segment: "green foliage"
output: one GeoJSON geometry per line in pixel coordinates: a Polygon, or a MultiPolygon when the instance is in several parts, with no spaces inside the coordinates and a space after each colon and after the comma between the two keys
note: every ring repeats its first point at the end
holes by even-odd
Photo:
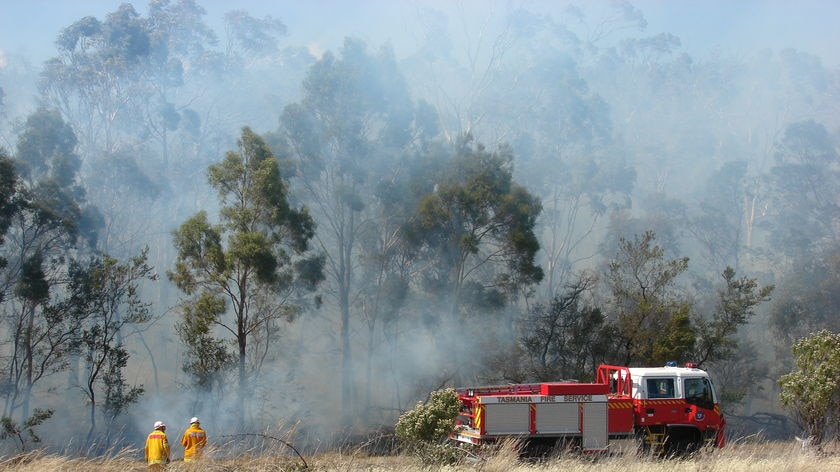
{"type": "MultiPolygon", "coordinates": [[[[3,148],[0,148],[0,246],[4,243],[8,231],[12,224],[12,219],[19,209],[19,204],[17,196],[17,183],[18,179],[13,160],[8,156],[3,148]]],[[[5,268],[8,263],[8,259],[4,255],[0,259],[0,269],[5,268]]],[[[0,293],[0,301],[2,301],[5,294],[0,293]]]]}
{"type": "Polygon", "coordinates": [[[426,403],[418,402],[414,409],[406,412],[399,417],[395,428],[397,436],[404,448],[414,454],[426,465],[452,463],[461,457],[459,450],[449,443],[448,437],[454,430],[455,426],[454,422],[459,410],[459,400],[455,389],[449,388],[432,392],[429,399],[426,403]]]}
{"type": "Polygon", "coordinates": [[[20,277],[15,288],[15,295],[20,298],[35,304],[40,304],[45,302],[49,297],[49,283],[46,279],[43,267],[43,256],[41,252],[37,252],[25,260],[21,266],[20,277]]]}
{"type": "MultiPolygon", "coordinates": [[[[560,379],[583,379],[591,377],[595,371],[593,359],[603,359],[609,345],[612,329],[599,309],[584,305],[584,297],[593,289],[596,279],[583,275],[574,283],[568,285],[563,293],[557,295],[548,303],[536,303],[521,322],[521,336],[519,340],[525,355],[525,364],[522,369],[525,378],[507,380],[516,381],[554,381],[560,379]]],[[[508,357],[511,353],[502,353],[499,357],[508,357]]]]}
{"type": "Polygon", "coordinates": [[[251,368],[258,370],[270,349],[270,338],[262,339],[264,352],[251,357],[249,349],[257,337],[274,331],[277,320],[291,320],[304,302],[303,296],[314,289],[323,276],[323,258],[308,252],[309,242],[314,235],[314,223],[305,208],[295,209],[289,203],[288,185],[280,172],[278,162],[263,139],[246,126],[237,142],[238,151],[228,151],[222,161],[208,167],[208,182],[219,193],[219,224],[211,224],[207,212],[201,211],[183,223],[172,235],[178,254],[174,269],[168,273],[169,278],[188,296],[181,302],[182,314],[177,330],[189,354],[202,358],[182,364],[199,388],[208,389],[221,372],[231,367],[235,355],[239,377],[240,423],[244,422],[244,401],[249,392],[246,358],[254,360],[251,368]],[[237,346],[237,353],[227,351],[230,345],[237,346]]]}
{"type": "Polygon", "coordinates": [[[836,228],[837,212],[836,196],[840,191],[840,170],[837,165],[838,160],[837,139],[823,125],[812,120],[790,123],[776,145],[775,152],[776,165],[771,169],[770,180],[774,191],[771,196],[775,210],[770,216],[773,226],[768,238],[778,250],[791,255],[800,256],[820,247],[826,243],[835,244],[839,242],[836,228]]]}
{"type": "Polygon", "coordinates": [[[150,303],[143,300],[140,291],[140,283],[157,280],[157,276],[147,262],[147,249],[140,254],[123,262],[106,255],[91,259],[86,265],[75,262],[71,265],[68,304],[74,312],[76,318],[82,320],[80,333],[76,341],[77,351],[85,362],[84,379],[80,387],[89,400],[90,424],[88,440],[92,438],[95,431],[97,414],[104,414],[109,427],[131,405],[137,402],[144,392],[143,385],[129,385],[124,374],[130,355],[123,341],[130,331],[151,321],[150,303]],[[97,411],[98,399],[104,397],[102,412],[97,411]]]}
{"type": "Polygon", "coordinates": [[[810,436],[812,445],[819,446],[830,433],[837,433],[837,425],[840,418],[840,384],[837,380],[837,374],[840,369],[840,335],[827,330],[822,330],[796,342],[792,348],[796,367],[794,371],[784,375],[778,381],[781,388],[780,401],[788,409],[799,424],[810,436]]]}
{"type": "Polygon", "coordinates": [[[75,153],[76,139],[71,125],[65,122],[56,111],[40,108],[27,118],[17,141],[15,160],[11,160],[4,152],[0,154],[0,226],[3,258],[0,263],[5,270],[2,296],[4,319],[7,324],[3,341],[4,415],[17,419],[29,417],[32,411],[30,405],[36,398],[36,385],[69,367],[69,355],[75,351],[85,316],[68,301],[67,283],[69,278],[68,258],[88,250],[77,238],[81,235],[87,236],[87,243],[95,243],[95,230],[85,224],[94,222],[91,211],[85,208],[85,193],[78,180],[80,161],[75,153]]]}
{"type": "MultiPolygon", "coordinates": [[[[540,201],[513,180],[513,154],[509,146],[502,146],[495,152],[488,152],[481,143],[473,143],[471,136],[465,136],[455,145],[455,155],[437,168],[426,194],[420,199],[417,208],[417,219],[406,228],[407,234],[418,238],[414,242],[433,263],[425,273],[428,288],[439,293],[441,299],[450,302],[449,315],[458,315],[463,306],[472,302],[462,292],[471,280],[485,286],[491,286],[510,299],[520,289],[529,287],[542,280],[543,272],[534,259],[540,247],[535,232],[536,220],[542,209],[540,201]]],[[[435,156],[440,159],[449,159],[449,156],[435,156]]],[[[428,176],[416,176],[424,180],[428,176]]]]}
{"type": "Polygon", "coordinates": [[[837,315],[837,308],[840,304],[840,245],[836,244],[814,254],[802,257],[785,274],[771,308],[770,325],[776,337],[790,345],[794,340],[823,328],[840,333],[840,319],[837,315]]]}
{"type": "Polygon", "coordinates": [[[235,364],[236,357],[228,348],[228,343],[223,340],[214,336],[213,327],[218,324],[225,311],[225,300],[221,296],[203,292],[193,303],[183,305],[182,319],[176,325],[176,330],[186,349],[182,363],[182,370],[193,379],[193,385],[204,391],[211,391],[215,382],[221,382],[220,374],[235,364]]]}
{"type": "Polygon", "coordinates": [[[0,439],[7,439],[14,438],[18,440],[21,451],[25,451],[27,447],[27,442],[38,443],[42,440],[35,432],[35,427],[39,426],[46,420],[52,417],[55,410],[35,408],[32,415],[25,420],[21,425],[11,418],[6,416],[0,417],[0,427],[3,429],[0,432],[0,439]]]}
{"type": "Polygon", "coordinates": [[[675,308],[660,329],[660,334],[654,341],[651,352],[650,365],[664,365],[668,360],[679,359],[683,360],[688,358],[695,345],[695,332],[687,304],[675,308]]]}
{"type": "MultiPolygon", "coordinates": [[[[29,229],[18,228],[17,231],[26,231],[31,234],[56,233],[52,236],[40,236],[45,241],[49,241],[54,245],[73,245],[79,235],[84,235],[91,244],[95,242],[97,226],[96,210],[85,205],[85,189],[77,182],[81,161],[76,152],[76,137],[70,125],[63,120],[58,112],[44,108],[40,108],[29,116],[16,145],[17,152],[15,166],[21,178],[15,210],[20,211],[24,216],[20,225],[27,225],[29,229]]],[[[43,244],[34,246],[48,255],[49,251],[43,244]]]]}
{"type": "Polygon", "coordinates": [[[127,410],[130,405],[137,403],[145,392],[143,385],[128,385],[123,371],[127,366],[130,355],[127,349],[120,343],[108,350],[105,367],[101,374],[101,382],[105,399],[103,406],[103,412],[110,423],[116,420],[127,410]]]}
{"type": "Polygon", "coordinates": [[[449,388],[432,392],[427,403],[418,402],[415,408],[401,415],[396,426],[396,435],[402,440],[408,442],[422,442],[439,441],[447,438],[454,429],[454,421],[458,414],[459,402],[455,389],[449,388]]]}
{"type": "Polygon", "coordinates": [[[21,174],[32,181],[44,178],[54,179],[61,187],[69,187],[73,185],[82,162],[75,152],[77,139],[70,125],[63,120],[57,111],[47,109],[42,107],[28,117],[24,131],[18,139],[16,156],[20,163],[21,174]]]}
{"type": "Polygon", "coordinates": [[[724,287],[718,291],[718,301],[711,320],[699,319],[695,322],[697,333],[697,348],[692,359],[699,365],[708,362],[718,362],[731,360],[738,347],[735,336],[741,326],[746,325],[755,314],[756,307],[769,299],[770,295],[774,289],[773,285],[759,287],[757,281],[746,277],[736,278],[734,269],[727,267],[722,275],[725,282],[724,287]]]}
{"type": "Polygon", "coordinates": [[[694,331],[690,317],[691,306],[675,292],[676,278],[688,268],[688,258],[666,260],[663,248],[654,244],[656,234],[647,230],[642,236],[638,236],[632,241],[621,239],[618,255],[609,264],[608,281],[612,290],[616,325],[621,344],[617,353],[617,361],[623,365],[661,365],[670,360],[683,361],[694,347],[694,331]]]}

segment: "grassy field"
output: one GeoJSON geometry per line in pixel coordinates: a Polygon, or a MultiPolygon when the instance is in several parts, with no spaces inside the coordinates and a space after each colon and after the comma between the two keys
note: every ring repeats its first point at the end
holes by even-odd
{"type": "MultiPolygon", "coordinates": [[[[765,472],[786,471],[795,472],[840,470],[840,449],[834,446],[827,447],[823,453],[803,451],[797,442],[767,442],[755,444],[733,444],[721,450],[705,451],[690,458],[678,459],[660,459],[629,454],[604,457],[571,455],[537,462],[520,460],[513,447],[503,447],[495,452],[456,466],[425,468],[410,456],[384,456],[374,457],[361,454],[330,453],[300,458],[293,456],[266,456],[254,457],[244,456],[233,459],[215,459],[211,456],[199,464],[190,464],[174,460],[167,470],[174,471],[319,471],[378,472],[382,471],[415,472],[432,470],[458,472],[590,472],[608,470],[620,470],[624,472],[671,472],[675,470],[705,472],[765,472]]],[[[0,457],[0,471],[80,471],[105,472],[146,471],[146,466],[139,458],[142,452],[129,450],[108,458],[84,459],[33,453],[12,457],[0,457]]]]}

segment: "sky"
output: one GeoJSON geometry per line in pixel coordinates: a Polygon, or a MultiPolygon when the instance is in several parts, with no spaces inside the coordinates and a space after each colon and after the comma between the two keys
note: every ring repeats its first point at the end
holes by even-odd
{"type": "Polygon", "coordinates": [[[649,25],[648,30],[652,32],[673,32],[681,38],[684,47],[693,53],[703,55],[719,49],[727,49],[736,44],[740,50],[749,51],[769,48],[774,50],[793,48],[819,56],[825,65],[831,67],[840,67],[840,50],[837,46],[840,42],[840,2],[833,0],[645,0],[634,3],[645,12],[649,25]]]}
{"type": "MultiPolygon", "coordinates": [[[[643,11],[648,22],[647,33],[652,34],[667,32],[679,36],[686,51],[701,59],[720,50],[742,52],[790,47],[819,56],[827,67],[840,67],[840,27],[840,1],[832,0],[637,0],[630,3],[643,11]]],[[[508,5],[560,8],[571,2],[552,0],[269,0],[198,0],[207,11],[206,21],[218,31],[223,13],[239,7],[258,17],[268,15],[281,20],[289,27],[289,44],[303,44],[322,49],[336,49],[347,36],[358,37],[376,45],[390,40],[399,56],[401,36],[416,10],[428,5],[437,8],[460,7],[467,11],[482,11],[508,5]]],[[[60,29],[85,16],[91,15],[101,19],[117,8],[122,0],[0,0],[0,50],[7,55],[24,55],[37,64],[54,54],[53,42],[60,29]]],[[[147,0],[132,2],[140,14],[146,14],[147,0]]],[[[578,5],[609,4],[609,0],[588,0],[578,5]]]]}

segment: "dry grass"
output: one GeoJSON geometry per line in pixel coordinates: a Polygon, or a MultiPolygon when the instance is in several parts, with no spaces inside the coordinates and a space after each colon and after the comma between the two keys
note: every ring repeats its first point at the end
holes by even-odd
{"type": "MultiPolygon", "coordinates": [[[[768,442],[753,444],[733,444],[722,450],[707,451],[687,459],[659,459],[628,454],[605,457],[568,455],[537,462],[519,460],[515,444],[505,444],[496,451],[457,466],[424,468],[411,457],[401,456],[367,456],[359,454],[328,453],[305,458],[307,469],[296,456],[279,456],[241,457],[234,459],[208,459],[202,463],[193,465],[177,461],[170,464],[169,471],[226,471],[285,472],[309,470],[315,471],[374,472],[418,472],[432,470],[444,472],[592,472],[606,470],[621,470],[625,472],[670,472],[674,470],[706,472],[764,472],[781,471],[800,472],[840,470],[840,449],[829,447],[822,453],[803,451],[797,442],[773,443],[768,442]]],[[[18,456],[0,458],[0,471],[74,471],[109,472],[146,471],[146,465],[139,459],[140,451],[125,451],[113,457],[89,459],[31,453],[18,456]]]]}

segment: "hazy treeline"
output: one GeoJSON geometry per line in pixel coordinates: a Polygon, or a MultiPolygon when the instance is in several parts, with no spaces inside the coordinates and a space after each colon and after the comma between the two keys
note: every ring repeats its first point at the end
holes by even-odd
{"type": "Polygon", "coordinates": [[[599,362],[635,365],[696,361],[713,374],[726,412],[746,415],[776,405],[776,379],[790,368],[791,341],[823,327],[836,331],[840,270],[839,74],[804,50],[764,50],[699,58],[684,52],[677,33],[647,33],[644,11],[619,1],[606,11],[513,9],[478,12],[478,28],[468,18],[430,7],[413,10],[414,46],[407,51],[350,37],[337,49],[323,52],[284,39],[293,24],[235,9],[225,15],[223,32],[209,28],[203,7],[193,0],[151,0],[145,10],[125,2],[103,18],[72,18],[55,36],[55,53],[41,65],[8,55],[0,65],[0,229],[2,236],[0,363],[3,434],[11,448],[29,448],[40,435],[53,447],[97,451],[141,440],[154,420],[163,419],[177,432],[191,415],[202,417],[210,435],[291,427],[308,443],[392,424],[398,415],[434,389],[446,385],[590,378],[599,362]]]}

